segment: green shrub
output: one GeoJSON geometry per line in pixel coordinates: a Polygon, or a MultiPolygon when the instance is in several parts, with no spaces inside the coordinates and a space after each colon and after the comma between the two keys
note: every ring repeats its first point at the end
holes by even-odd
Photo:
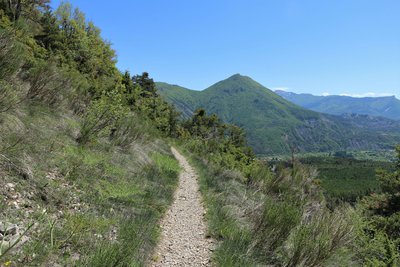
{"type": "Polygon", "coordinates": [[[59,104],[66,96],[68,88],[68,79],[61,69],[57,68],[56,63],[49,60],[45,61],[37,60],[30,70],[26,78],[29,83],[29,88],[26,97],[30,100],[39,100],[45,103],[50,105],[59,104]]]}
{"type": "Polygon", "coordinates": [[[120,147],[124,149],[129,149],[133,143],[148,142],[146,141],[153,137],[160,136],[160,133],[152,123],[142,118],[138,114],[131,113],[126,116],[122,117],[120,121],[114,126],[116,126],[111,133],[110,138],[111,142],[115,145],[120,147]]]}
{"type": "Polygon", "coordinates": [[[266,260],[275,258],[277,256],[276,251],[283,244],[290,234],[293,228],[295,228],[300,222],[302,213],[300,207],[296,206],[285,201],[277,201],[267,197],[262,207],[262,211],[257,219],[253,233],[253,240],[255,248],[260,255],[266,260]]]}
{"type": "Polygon", "coordinates": [[[400,254],[398,249],[400,242],[394,241],[390,238],[384,232],[374,228],[364,225],[364,226],[358,236],[357,245],[358,245],[356,249],[358,261],[365,266],[369,266],[373,267],[378,266],[399,266],[400,262],[400,254]]]}
{"type": "Polygon", "coordinates": [[[123,105],[122,99],[122,95],[115,90],[108,93],[103,94],[98,100],[94,100],[89,107],[84,115],[80,133],[79,137],[77,139],[78,143],[84,144],[99,137],[110,137],[111,133],[116,129],[123,118],[128,115],[129,109],[123,105]]]}
{"type": "Polygon", "coordinates": [[[19,91],[15,89],[17,87],[8,82],[3,80],[0,80],[0,114],[8,111],[13,109],[20,101],[20,95],[19,97],[17,93],[19,91]]]}
{"type": "Polygon", "coordinates": [[[23,63],[24,59],[24,52],[23,45],[17,41],[17,39],[13,35],[10,30],[4,29],[0,29],[0,114],[4,112],[8,111],[12,109],[21,101],[21,97],[22,91],[20,87],[16,82],[15,76],[19,71],[23,63]]]}
{"type": "Polygon", "coordinates": [[[300,224],[292,231],[283,248],[284,266],[320,266],[340,248],[352,244],[355,238],[354,223],[353,216],[355,216],[355,212],[350,208],[344,207],[331,212],[325,209],[316,214],[308,220],[304,221],[300,224]]]}
{"type": "Polygon", "coordinates": [[[373,194],[362,199],[359,208],[363,215],[363,223],[360,228],[358,237],[361,249],[359,253],[359,257],[364,264],[371,266],[397,266],[400,262],[400,234],[399,230],[400,222],[400,198],[399,194],[400,184],[400,146],[396,146],[396,150],[398,158],[397,166],[395,171],[391,172],[380,170],[377,175],[383,192],[378,194],[373,194]]]}
{"type": "Polygon", "coordinates": [[[25,56],[25,51],[23,46],[13,34],[11,30],[5,29],[0,29],[0,80],[11,80],[21,67],[23,63],[25,56]]]}

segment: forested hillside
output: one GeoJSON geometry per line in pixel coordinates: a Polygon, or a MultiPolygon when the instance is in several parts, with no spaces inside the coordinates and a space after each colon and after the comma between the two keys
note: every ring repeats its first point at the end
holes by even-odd
{"type": "MultiPolygon", "coordinates": [[[[243,129],[204,109],[197,109],[183,120],[175,108],[160,97],[155,84],[149,74],[132,75],[117,69],[115,53],[110,44],[101,37],[100,29],[86,20],[84,14],[65,2],[53,11],[46,0],[0,0],[0,266],[148,266],[153,259],[154,248],[159,241],[161,219],[172,202],[180,168],[170,149],[171,144],[186,154],[198,173],[206,210],[205,216],[209,229],[204,235],[211,236],[217,241],[211,264],[219,266],[337,266],[338,262],[344,266],[368,265],[372,266],[397,265],[399,257],[398,211],[399,163],[395,171],[378,173],[382,192],[363,199],[357,207],[342,203],[333,208],[329,207],[319,185],[315,168],[304,166],[294,158],[285,166],[281,165],[271,168],[264,162],[257,159],[249,146],[243,129]]],[[[272,101],[288,108],[287,119],[298,120],[290,111],[299,111],[298,116],[315,115],[304,111],[275,95],[271,95],[272,101]]],[[[243,87],[232,87],[225,93],[232,94],[242,91],[243,87]]]]}
{"type": "Polygon", "coordinates": [[[248,77],[237,74],[202,91],[195,91],[176,86],[163,83],[157,83],[157,87],[163,97],[178,108],[185,116],[189,116],[198,108],[203,108],[218,115],[223,121],[236,124],[244,128],[248,137],[249,143],[257,154],[265,155],[289,153],[291,149],[301,152],[334,151],[345,150],[361,150],[390,149],[400,141],[400,122],[388,119],[365,116],[350,116],[342,117],[323,114],[307,110],[291,103],[255,81],[248,77]]]}

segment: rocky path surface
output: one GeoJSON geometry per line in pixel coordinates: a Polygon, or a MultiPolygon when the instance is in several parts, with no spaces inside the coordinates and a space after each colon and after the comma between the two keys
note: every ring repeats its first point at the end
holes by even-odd
{"type": "Polygon", "coordinates": [[[168,266],[211,266],[211,253],[213,246],[213,239],[206,238],[207,230],[206,224],[203,218],[205,211],[202,205],[196,173],[185,158],[176,149],[172,148],[172,152],[179,162],[182,169],[179,179],[179,185],[175,195],[174,201],[161,223],[162,231],[161,239],[152,262],[151,266],[155,267],[168,266]]]}

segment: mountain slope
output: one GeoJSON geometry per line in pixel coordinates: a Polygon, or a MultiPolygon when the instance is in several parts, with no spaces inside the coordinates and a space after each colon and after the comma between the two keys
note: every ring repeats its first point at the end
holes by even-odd
{"type": "Polygon", "coordinates": [[[393,96],[385,97],[370,97],[358,98],[346,96],[339,96],[335,95],[329,96],[317,96],[309,94],[299,94],[277,90],[276,93],[287,100],[303,107],[314,111],[337,115],[347,113],[366,114],[364,115],[379,116],[389,118],[389,119],[400,120],[400,100],[393,96]]]}
{"type": "Polygon", "coordinates": [[[167,99],[177,107],[182,113],[184,117],[190,117],[193,112],[193,106],[196,106],[196,96],[200,95],[200,91],[191,90],[181,87],[177,85],[171,85],[166,83],[158,82],[156,85],[158,90],[162,89],[161,95],[165,95],[167,99]]]}
{"type": "Polygon", "coordinates": [[[375,127],[376,122],[367,116],[354,118],[350,116],[346,118],[318,113],[304,109],[286,100],[260,84],[248,77],[237,74],[227,79],[221,81],[202,91],[195,91],[163,83],[157,83],[157,87],[161,96],[181,110],[186,117],[197,108],[204,108],[210,113],[215,113],[226,122],[233,123],[242,127],[246,130],[249,142],[257,154],[274,154],[287,153],[289,149],[289,143],[295,146],[301,151],[328,151],[346,149],[379,149],[388,148],[400,141],[400,123],[382,119],[380,127],[375,127]]]}

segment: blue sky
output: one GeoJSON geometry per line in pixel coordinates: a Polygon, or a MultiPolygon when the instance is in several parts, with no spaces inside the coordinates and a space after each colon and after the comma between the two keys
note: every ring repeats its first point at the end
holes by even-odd
{"type": "MultiPolygon", "coordinates": [[[[102,36],[111,42],[118,55],[118,67],[122,70],[129,69],[133,74],[148,71],[155,80],[178,84],[192,89],[201,90],[236,73],[247,75],[271,89],[280,88],[295,92],[306,92],[315,94],[382,95],[395,95],[400,99],[400,0],[301,0],[168,0],[121,0],[117,1],[101,0],[72,0],[71,3],[86,13],[87,19],[91,20],[102,29],[102,36]]],[[[61,2],[57,0],[52,2],[53,7],[61,2]]]]}

